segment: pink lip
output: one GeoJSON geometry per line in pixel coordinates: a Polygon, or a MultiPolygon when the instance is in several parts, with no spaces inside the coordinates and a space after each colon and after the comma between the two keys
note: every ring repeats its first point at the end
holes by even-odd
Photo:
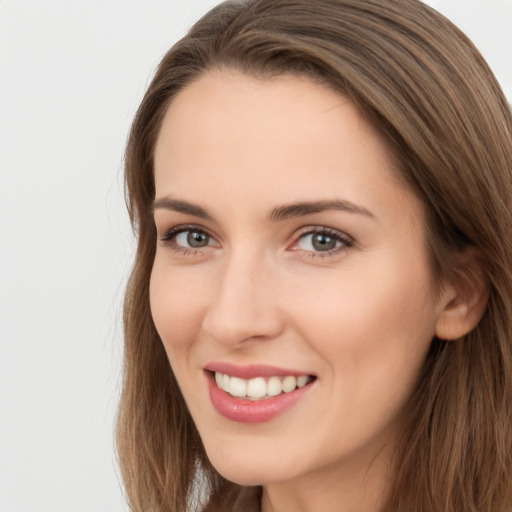
{"type": "Polygon", "coordinates": [[[216,372],[245,379],[249,379],[259,377],[264,377],[279,376],[277,377],[293,376],[297,377],[303,375],[309,375],[309,373],[285,369],[273,366],[265,365],[235,365],[231,363],[223,362],[215,362],[207,364],[203,369],[210,372],[216,372]]]}
{"type": "MultiPolygon", "coordinates": [[[[303,387],[288,393],[283,393],[274,397],[253,401],[234,397],[221,389],[217,385],[212,371],[205,371],[205,375],[207,380],[210,399],[217,412],[229,420],[238,422],[251,424],[267,422],[286,412],[301,400],[308,392],[314,382],[312,382],[303,387]]],[[[256,376],[263,376],[260,371],[256,376]]],[[[292,373],[287,373],[287,375],[292,375],[292,373]]]]}

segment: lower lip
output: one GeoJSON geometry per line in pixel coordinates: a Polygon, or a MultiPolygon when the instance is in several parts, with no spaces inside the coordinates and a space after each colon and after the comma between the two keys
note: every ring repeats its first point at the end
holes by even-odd
{"type": "Polygon", "coordinates": [[[229,394],[218,387],[211,372],[207,372],[207,377],[209,390],[209,394],[212,404],[219,414],[230,420],[243,423],[260,423],[267,422],[282,414],[291,408],[301,400],[308,392],[311,387],[312,383],[310,383],[289,393],[285,393],[266,399],[253,401],[234,397],[229,394]]]}

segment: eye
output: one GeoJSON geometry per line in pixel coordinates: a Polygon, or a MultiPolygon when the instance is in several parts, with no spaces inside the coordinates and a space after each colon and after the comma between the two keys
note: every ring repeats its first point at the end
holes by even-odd
{"type": "Polygon", "coordinates": [[[317,227],[319,228],[312,229],[300,235],[300,236],[291,248],[291,250],[297,250],[309,252],[312,255],[320,255],[324,256],[334,254],[341,250],[347,249],[353,245],[353,241],[347,236],[336,230],[324,227],[317,227]]]}
{"type": "Polygon", "coordinates": [[[175,240],[176,244],[182,247],[199,248],[208,246],[210,243],[211,237],[206,233],[195,230],[187,230],[179,233],[175,236],[175,240]]]}
{"type": "Polygon", "coordinates": [[[168,244],[174,249],[178,251],[197,250],[211,246],[219,246],[218,242],[206,231],[196,226],[178,226],[168,231],[161,240],[163,243],[168,244]]]}

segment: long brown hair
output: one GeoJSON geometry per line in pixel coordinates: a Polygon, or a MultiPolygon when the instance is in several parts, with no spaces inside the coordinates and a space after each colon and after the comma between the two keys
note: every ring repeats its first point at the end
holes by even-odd
{"type": "Polygon", "coordinates": [[[149,302],[149,281],[156,245],[156,235],[150,207],[154,198],[153,153],[162,118],[176,93],[209,70],[227,68],[263,78],[289,73],[306,75],[351,98],[385,137],[398,162],[402,178],[423,199],[428,215],[426,230],[434,278],[439,281],[456,273],[454,253],[469,245],[477,246],[491,290],[486,313],[477,327],[464,338],[448,342],[434,339],[408,413],[408,422],[396,454],[397,471],[386,512],[502,512],[512,510],[512,117],[506,100],[486,62],[465,35],[435,11],[416,0],[253,0],[225,2],[208,12],[164,57],[145,95],[133,123],[126,152],[126,188],[129,213],[139,243],[126,294],[124,314],[125,350],[123,390],[118,414],[117,439],[121,467],[131,508],[135,511],[186,512],[196,494],[205,496],[208,510],[258,510],[258,489],[244,489],[223,479],[209,463],[181,395],[151,317],[149,302]]]}

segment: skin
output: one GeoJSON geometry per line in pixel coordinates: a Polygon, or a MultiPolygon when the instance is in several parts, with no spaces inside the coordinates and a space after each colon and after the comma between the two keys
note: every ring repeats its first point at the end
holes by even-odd
{"type": "Polygon", "coordinates": [[[264,485],[262,511],[349,512],[381,510],[392,470],[391,455],[402,426],[405,407],[414,387],[430,343],[453,295],[448,287],[438,294],[432,288],[427,261],[422,204],[400,181],[385,142],[348,99],[309,80],[288,75],[265,81],[226,71],[207,74],[183,90],[172,103],[164,119],[155,152],[156,207],[154,216],[159,239],[151,279],[150,297],[153,318],[186,401],[212,463],[223,476],[243,485],[264,485]],[[249,425],[228,420],[216,412],[209,398],[203,367],[212,361],[274,365],[318,377],[302,400],[285,413],[269,422],[249,425]],[[345,200],[365,211],[346,211],[335,209],[275,220],[268,219],[274,208],[299,202],[345,200]],[[308,233],[326,228],[348,240],[329,251],[317,251],[308,233]],[[187,246],[187,233],[164,241],[170,228],[193,225],[206,235],[207,245],[194,249],[187,246]],[[200,206],[209,216],[174,211],[162,198],[184,201],[200,206]]]}

